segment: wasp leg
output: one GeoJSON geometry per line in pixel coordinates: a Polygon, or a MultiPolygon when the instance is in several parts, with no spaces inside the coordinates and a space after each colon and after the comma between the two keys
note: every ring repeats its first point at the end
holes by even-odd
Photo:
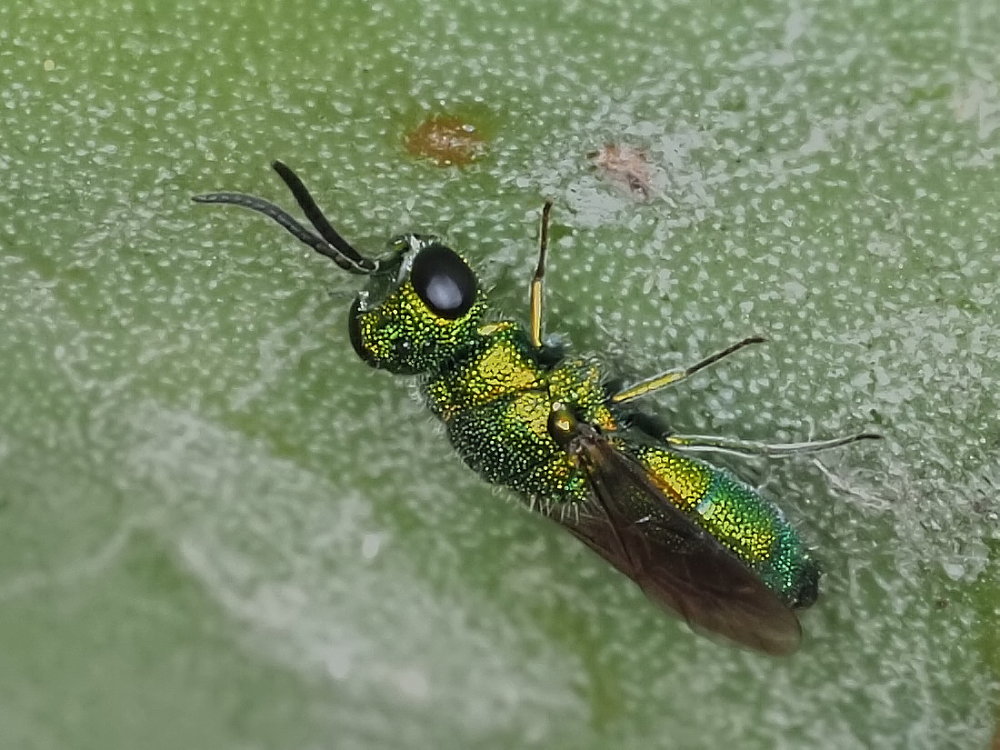
{"type": "Polygon", "coordinates": [[[549,220],[553,204],[552,200],[546,200],[543,207],[540,223],[538,260],[535,272],[530,285],[529,299],[530,333],[531,344],[537,349],[542,348],[542,310],[544,290],[544,285],[543,281],[547,251],[549,220]]]}
{"type": "Polygon", "coordinates": [[[611,403],[619,404],[627,402],[656,391],[685,379],[697,372],[742,349],[748,345],[765,342],[767,339],[761,336],[751,336],[705,358],[689,367],[671,369],[641,381],[612,395],[610,399],[611,403]]]}
{"type": "Polygon", "coordinates": [[[801,454],[818,452],[846,445],[857,441],[882,439],[882,435],[875,433],[859,433],[853,435],[832,439],[791,443],[776,444],[714,436],[666,434],[660,436],[668,445],[682,450],[727,452],[742,455],[761,455],[771,457],[785,457],[801,454]]]}

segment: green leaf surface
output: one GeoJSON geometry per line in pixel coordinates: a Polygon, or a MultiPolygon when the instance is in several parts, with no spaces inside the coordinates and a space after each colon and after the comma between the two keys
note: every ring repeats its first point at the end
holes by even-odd
{"type": "Polygon", "coordinates": [[[105,0],[37,1],[0,6],[0,748],[336,748],[962,748],[986,747],[998,716],[1000,327],[1000,7],[992,0],[817,3],[338,1],[125,3],[105,0]],[[690,362],[752,333],[771,339],[650,404],[681,431],[789,441],[875,428],[888,439],[810,458],[729,464],[778,502],[816,548],[826,570],[820,602],[804,616],[805,647],[789,660],[772,660],[691,634],[574,541],[465,469],[413,395],[413,383],[365,368],[348,344],[344,318],[358,281],[308,252],[272,224],[238,209],[192,204],[190,195],[227,188],[292,205],[267,164],[278,157],[298,169],[345,236],[369,251],[403,230],[441,233],[476,266],[501,313],[524,318],[541,201],[555,199],[546,324],[627,378],[690,362]],[[486,139],[482,156],[466,168],[442,167],[407,150],[407,134],[432,115],[472,122],[486,139]],[[587,156],[611,143],[641,152],[643,194],[587,156]]]}

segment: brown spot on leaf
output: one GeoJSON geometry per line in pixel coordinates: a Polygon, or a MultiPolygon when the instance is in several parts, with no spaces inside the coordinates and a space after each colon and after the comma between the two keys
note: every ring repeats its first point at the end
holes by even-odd
{"type": "Polygon", "coordinates": [[[486,146],[485,139],[475,126],[457,117],[449,115],[432,115],[405,136],[405,146],[412,155],[431,159],[439,166],[465,166],[479,158],[485,151],[486,146]]]}
{"type": "Polygon", "coordinates": [[[646,151],[625,144],[606,143],[598,150],[588,153],[589,158],[604,178],[642,199],[648,199],[653,193],[653,169],[646,151]]]}

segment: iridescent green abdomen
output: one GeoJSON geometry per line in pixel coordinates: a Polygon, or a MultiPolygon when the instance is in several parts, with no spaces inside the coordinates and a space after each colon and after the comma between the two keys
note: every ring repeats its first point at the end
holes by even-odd
{"type": "Polygon", "coordinates": [[[647,469],[649,477],[674,505],[687,513],[707,532],[752,568],[767,586],[792,607],[809,606],[816,597],[819,569],[802,540],[778,508],[726,470],[659,446],[626,444],[621,447],[647,469]]]}

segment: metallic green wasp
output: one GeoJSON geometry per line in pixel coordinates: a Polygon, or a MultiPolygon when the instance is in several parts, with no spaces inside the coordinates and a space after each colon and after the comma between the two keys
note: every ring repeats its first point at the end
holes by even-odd
{"type": "Polygon", "coordinates": [[[550,202],[542,210],[538,261],[529,292],[529,326],[491,316],[480,280],[463,258],[435,237],[408,233],[390,241],[387,253],[375,259],[360,253],[333,228],[295,172],[279,162],[273,164],[314,229],[309,229],[276,205],[243,193],[216,193],[194,197],[197,202],[236,204],[263,214],[347,272],[368,277],[367,289],[359,293],[349,312],[349,335],[356,353],[369,365],[395,373],[418,375],[428,407],[445,423],[449,438],[463,460],[486,480],[521,492],[531,507],[555,521],[639,585],[651,599],[695,627],[774,655],[793,652],[802,638],[796,610],[810,606],[818,595],[819,568],[803,541],[778,508],[729,472],[691,455],[701,449],[778,456],[821,450],[879,436],[865,433],[825,441],[774,445],[716,437],[676,435],[633,406],[640,398],[680,381],[761,338],[749,337],[684,369],[669,370],[623,389],[613,387],[597,359],[571,356],[544,341],[542,310],[550,202]]]}

